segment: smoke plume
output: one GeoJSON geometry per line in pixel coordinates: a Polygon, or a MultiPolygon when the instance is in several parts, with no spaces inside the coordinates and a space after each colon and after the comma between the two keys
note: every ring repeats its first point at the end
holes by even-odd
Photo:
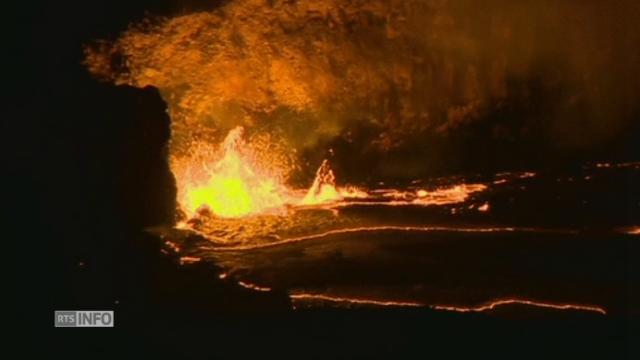
{"type": "Polygon", "coordinates": [[[86,64],[91,73],[104,80],[141,87],[156,86],[168,104],[173,123],[172,155],[179,155],[187,149],[190,139],[207,137],[220,138],[230,129],[240,124],[251,130],[277,132],[298,149],[310,148],[337,137],[347,139],[366,130],[369,148],[392,149],[423,135],[446,136],[470,125],[491,119],[498,122],[490,134],[497,137],[539,136],[564,148],[582,148],[615,138],[638,113],[640,82],[635,81],[640,65],[640,6],[634,1],[492,0],[485,1],[461,0],[235,0],[207,11],[184,14],[169,18],[151,18],[124,31],[115,41],[97,41],[86,48],[86,64]],[[511,123],[498,119],[504,111],[520,113],[523,118],[511,123]]]}

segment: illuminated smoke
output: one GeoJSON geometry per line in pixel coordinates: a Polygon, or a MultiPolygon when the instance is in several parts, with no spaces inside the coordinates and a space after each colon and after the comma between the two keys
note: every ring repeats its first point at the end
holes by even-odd
{"type": "MultiPolygon", "coordinates": [[[[298,161],[308,177],[325,156],[326,145],[333,141],[349,145],[332,164],[345,180],[355,179],[365,171],[357,165],[365,163],[374,176],[430,176],[428,167],[455,168],[456,159],[471,159],[484,151],[469,151],[485,144],[506,143],[485,154],[489,159],[518,148],[509,158],[530,154],[549,155],[539,149],[549,147],[554,155],[567,149],[576,151],[605,144],[628,132],[639,113],[640,82],[634,81],[640,69],[640,7],[635,1],[606,2],[602,1],[540,0],[509,1],[505,0],[352,0],[234,0],[212,10],[152,19],[131,26],[114,41],[98,41],[87,46],[85,64],[95,77],[118,84],[158,87],[172,117],[171,166],[180,187],[183,164],[207,155],[207,146],[219,144],[230,130],[243,125],[248,136],[267,134],[282,141],[288,157],[306,156],[309,163],[298,161]],[[397,156],[376,164],[376,160],[399,149],[412,156],[397,156]],[[483,141],[469,142],[469,135],[483,141]]],[[[294,179],[299,187],[309,179],[294,179]]]]}
{"type": "Polygon", "coordinates": [[[86,63],[92,74],[107,80],[141,87],[151,85],[159,88],[170,109],[174,130],[172,153],[181,154],[192,137],[221,136],[237,125],[269,130],[278,129],[296,148],[311,147],[320,140],[348,134],[351,128],[365,124],[377,130],[374,146],[393,147],[409,134],[446,133],[483,118],[502,107],[519,106],[528,111],[543,111],[544,115],[512,131],[535,131],[537,126],[554,141],[579,146],[613,137],[637,110],[638,82],[628,81],[638,73],[639,7],[632,2],[562,1],[379,0],[375,1],[311,0],[236,0],[216,9],[131,25],[115,42],[98,42],[87,48],[86,63]]]}

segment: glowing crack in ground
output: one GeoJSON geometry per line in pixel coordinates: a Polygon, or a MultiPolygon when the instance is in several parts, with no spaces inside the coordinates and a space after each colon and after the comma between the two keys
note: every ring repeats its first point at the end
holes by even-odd
{"type": "Polygon", "coordinates": [[[449,305],[432,305],[416,302],[398,301],[345,297],[333,296],[322,294],[298,293],[289,295],[294,303],[308,301],[322,301],[352,305],[367,305],[397,307],[423,307],[435,310],[449,311],[466,313],[471,312],[484,312],[494,310],[498,307],[506,305],[522,305],[559,310],[570,310],[592,312],[598,313],[603,315],[607,314],[606,310],[601,307],[593,305],[567,304],[562,303],[553,303],[522,299],[505,299],[495,300],[485,304],[472,307],[457,306],[449,305]]]}

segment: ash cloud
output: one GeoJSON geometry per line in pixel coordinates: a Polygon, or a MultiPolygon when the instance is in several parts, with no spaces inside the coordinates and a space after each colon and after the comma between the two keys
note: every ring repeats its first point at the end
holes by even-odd
{"type": "Polygon", "coordinates": [[[382,0],[234,0],[214,9],[166,18],[151,18],[124,31],[115,41],[98,41],[86,48],[86,64],[90,72],[101,79],[141,87],[155,85],[169,105],[173,126],[172,153],[184,152],[190,139],[210,136],[219,138],[236,125],[280,133],[297,149],[313,148],[339,137],[347,142],[359,140],[364,148],[388,151],[423,138],[444,137],[479,126],[485,128],[488,137],[516,142],[523,138],[535,137],[558,148],[581,149],[614,140],[637,120],[640,83],[636,79],[640,65],[640,6],[634,1],[605,2],[601,1],[537,0],[510,1],[382,0]]]}

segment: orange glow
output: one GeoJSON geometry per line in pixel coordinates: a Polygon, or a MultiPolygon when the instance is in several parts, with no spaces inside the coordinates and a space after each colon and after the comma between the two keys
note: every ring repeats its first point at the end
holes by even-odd
{"type": "MultiPolygon", "coordinates": [[[[227,244],[221,250],[239,250],[322,238],[333,235],[348,233],[386,231],[516,231],[511,228],[466,228],[422,226],[414,226],[354,224],[343,226],[338,219],[340,215],[339,209],[351,206],[434,206],[454,204],[467,201],[474,193],[484,191],[488,186],[477,183],[461,183],[437,187],[400,189],[369,189],[337,185],[336,177],[327,160],[322,162],[309,189],[293,188],[286,184],[289,174],[295,167],[291,155],[294,151],[273,139],[254,134],[249,141],[245,141],[243,128],[237,127],[229,132],[219,147],[211,147],[208,141],[195,141],[185,156],[172,156],[172,166],[178,189],[178,203],[184,216],[176,225],[176,229],[194,231],[218,244],[227,244]],[[311,212],[304,213],[309,210],[331,210],[331,218],[311,212]],[[309,234],[305,229],[315,229],[316,233],[309,234]]],[[[485,206],[480,206],[479,211],[485,211],[485,206]]]]}
{"type": "MultiPolygon", "coordinates": [[[[273,144],[247,144],[243,138],[243,128],[237,127],[229,132],[219,149],[211,151],[210,146],[199,144],[190,150],[194,155],[173,159],[173,165],[178,187],[178,201],[189,220],[203,213],[207,213],[220,218],[239,218],[255,215],[285,215],[294,207],[305,207],[335,203],[347,198],[368,198],[367,192],[355,187],[340,188],[336,185],[335,176],[327,160],[323,161],[310,188],[306,190],[293,189],[286,185],[286,178],[292,166],[283,155],[269,147],[273,144]]],[[[177,228],[183,229],[191,227],[187,221],[182,221],[177,224],[177,228]]]]}
{"type": "Polygon", "coordinates": [[[240,281],[238,281],[238,285],[251,290],[262,292],[267,292],[271,291],[271,288],[265,287],[260,286],[246,282],[240,281]]]}
{"type": "Polygon", "coordinates": [[[515,304],[554,309],[561,310],[576,310],[594,312],[606,315],[606,311],[602,307],[586,305],[568,304],[562,304],[548,303],[536,301],[519,299],[506,299],[502,300],[497,300],[484,305],[482,305],[475,307],[462,307],[456,306],[434,305],[430,307],[437,310],[443,310],[459,312],[481,312],[493,310],[497,307],[507,305],[515,304]]]}
{"type": "Polygon", "coordinates": [[[412,201],[414,204],[433,205],[441,205],[460,202],[464,202],[470,194],[485,190],[486,186],[482,184],[462,184],[460,185],[456,185],[452,187],[439,189],[436,191],[429,192],[422,190],[418,191],[418,197],[412,201]]]}
{"type": "Polygon", "coordinates": [[[183,256],[181,257],[180,258],[180,265],[190,264],[195,263],[201,261],[201,258],[197,257],[187,256],[183,256]]]}
{"type": "MultiPolygon", "coordinates": [[[[316,234],[289,238],[271,242],[254,244],[223,247],[215,249],[218,251],[227,251],[250,250],[277,246],[285,244],[323,239],[330,236],[344,234],[368,232],[394,231],[399,232],[433,232],[442,231],[479,233],[496,232],[541,232],[545,229],[529,228],[499,227],[458,227],[436,226],[389,226],[372,226],[349,228],[336,229],[316,234]]],[[[572,231],[559,229],[554,231],[558,233],[572,233],[572,231]]]]}
{"type": "Polygon", "coordinates": [[[504,299],[492,301],[486,304],[473,307],[468,307],[448,305],[430,305],[418,302],[404,301],[381,300],[361,298],[356,298],[336,296],[321,294],[297,293],[289,295],[294,303],[308,301],[323,301],[348,305],[364,305],[381,306],[404,307],[424,307],[436,310],[447,311],[460,312],[464,313],[469,312],[482,312],[494,310],[500,306],[517,304],[522,305],[559,310],[570,310],[592,312],[598,313],[603,315],[607,314],[605,309],[599,306],[587,305],[550,303],[538,301],[519,299],[504,299]]]}
{"type": "Polygon", "coordinates": [[[178,180],[182,183],[180,202],[187,214],[192,218],[198,211],[206,209],[217,216],[231,218],[260,213],[281,211],[289,196],[289,192],[282,182],[282,178],[271,172],[254,158],[251,153],[244,151],[243,130],[240,126],[229,132],[222,146],[222,158],[211,164],[203,164],[203,169],[198,169],[205,172],[205,181],[199,181],[189,178],[178,180]]]}
{"type": "Polygon", "coordinates": [[[388,301],[383,301],[371,299],[340,297],[318,294],[312,294],[301,293],[297,294],[293,294],[289,295],[292,300],[297,301],[311,300],[314,301],[326,301],[336,303],[341,303],[355,305],[371,305],[378,306],[401,307],[423,307],[424,305],[420,303],[414,302],[388,301]]]}

